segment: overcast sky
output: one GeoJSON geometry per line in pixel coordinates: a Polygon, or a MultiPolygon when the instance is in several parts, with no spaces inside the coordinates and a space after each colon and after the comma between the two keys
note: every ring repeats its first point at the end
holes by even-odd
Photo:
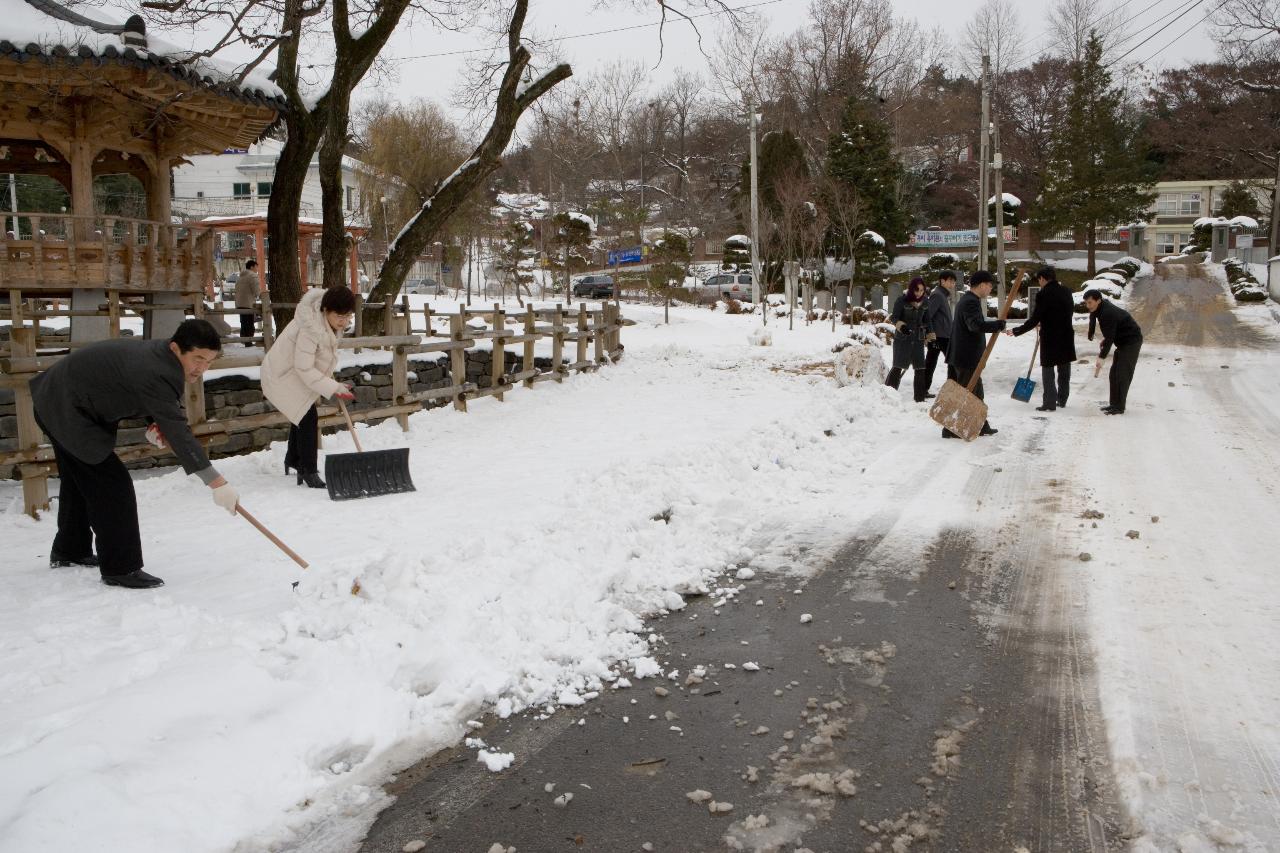
{"type": "MultiPolygon", "coordinates": [[[[527,32],[555,39],[564,58],[572,64],[578,77],[617,59],[636,59],[650,68],[655,84],[663,84],[679,67],[706,74],[709,68],[690,23],[670,20],[665,30],[666,53],[660,64],[657,18],[650,3],[644,12],[632,11],[622,3],[604,9],[584,0],[532,0],[527,32]]],[[[1151,65],[1158,68],[1211,59],[1216,55],[1205,23],[1199,23],[1210,7],[1201,0],[1117,0],[1120,15],[1134,18],[1127,28],[1135,34],[1123,49],[1134,48],[1126,61],[1144,60],[1154,55],[1151,65]],[[1186,12],[1170,25],[1171,17],[1186,12]]],[[[437,31],[424,24],[403,28],[393,38],[386,54],[395,59],[396,78],[378,83],[377,94],[407,99],[426,96],[445,104],[468,56],[456,53],[484,45],[482,37],[437,31]]],[[[963,27],[981,5],[981,0],[893,0],[897,16],[914,19],[926,27],[939,26],[957,45],[962,41],[963,27]]],[[[809,0],[728,0],[733,7],[748,7],[751,14],[761,15],[772,34],[787,34],[806,23],[809,0]]],[[[1017,4],[1029,55],[1034,57],[1053,45],[1046,31],[1047,0],[1023,0],[1017,4]]],[[[724,15],[707,15],[696,22],[709,53],[726,24],[724,15]]]]}

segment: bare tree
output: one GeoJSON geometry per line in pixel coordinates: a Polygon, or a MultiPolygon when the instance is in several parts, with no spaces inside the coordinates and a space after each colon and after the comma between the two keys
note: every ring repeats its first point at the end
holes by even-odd
{"type": "Polygon", "coordinates": [[[1107,9],[1105,0],[1059,0],[1049,9],[1047,33],[1053,40],[1043,52],[1061,57],[1071,62],[1078,62],[1083,59],[1085,46],[1091,30],[1096,30],[1102,42],[1104,50],[1104,59],[1109,59],[1118,45],[1125,41],[1127,22],[1115,8],[1107,9]]]}
{"type": "MultiPolygon", "coordinates": [[[[373,301],[394,298],[414,261],[471,193],[501,166],[501,156],[507,147],[521,116],[543,95],[572,74],[571,66],[561,63],[537,77],[526,75],[532,55],[522,42],[521,37],[528,9],[528,0],[516,0],[507,30],[508,61],[499,85],[491,124],[483,139],[468,159],[440,183],[393,241],[389,255],[381,270],[378,283],[371,295],[373,301]]],[[[376,314],[372,324],[380,331],[380,321],[376,314]]]]}
{"type": "Polygon", "coordinates": [[[992,70],[997,80],[1007,71],[1021,62],[1025,39],[1013,0],[986,0],[965,26],[965,33],[962,49],[965,67],[973,77],[981,73],[981,58],[984,54],[990,57],[992,70]]]}
{"type": "MultiPolygon", "coordinates": [[[[1225,60],[1238,65],[1280,60],[1280,0],[1225,0],[1212,14],[1213,36],[1225,60]]],[[[1265,81],[1249,81],[1257,86],[1265,81]]]]}

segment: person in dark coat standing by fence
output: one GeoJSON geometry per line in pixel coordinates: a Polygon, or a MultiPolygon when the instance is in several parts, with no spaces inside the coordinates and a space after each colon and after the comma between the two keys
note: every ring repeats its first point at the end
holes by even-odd
{"type": "MultiPolygon", "coordinates": [[[[967,386],[979,364],[987,344],[986,333],[1003,331],[1006,321],[987,319],[985,303],[991,292],[994,278],[987,270],[977,270],[970,279],[968,289],[957,302],[952,331],[947,357],[949,378],[963,386],[967,386]]],[[[995,435],[998,431],[985,421],[979,435],[995,435]]],[[[984,400],[983,387],[980,378],[973,389],[974,396],[984,400]]],[[[943,438],[960,437],[943,427],[943,438]]]]}
{"type": "Polygon", "coordinates": [[[255,315],[252,310],[261,293],[256,260],[249,260],[245,265],[245,269],[237,279],[235,287],[235,307],[240,310],[240,334],[242,338],[252,338],[255,333],[255,315]]]}
{"type": "Polygon", "coordinates": [[[924,317],[926,292],[924,280],[918,276],[911,280],[907,289],[896,301],[889,319],[894,325],[896,332],[893,343],[893,363],[885,384],[897,389],[907,367],[913,368],[914,398],[916,402],[924,402],[928,387],[924,385],[925,347],[924,317]]]}
{"type": "Polygon", "coordinates": [[[235,515],[239,495],[214,468],[189,427],[182,404],[184,382],[198,382],[222,348],[218,332],[205,320],[193,319],[182,322],[169,340],[114,339],[92,343],[69,354],[30,381],[37,423],[50,439],[59,473],[58,528],[50,554],[50,567],[97,566],[105,584],[131,588],[149,588],[162,585],[164,581],[142,570],[143,560],[135,491],[130,473],[113,451],[120,420],[149,417],[148,441],[171,449],[187,474],[195,474],[211,489],[214,504],[235,515]]]}
{"type": "Polygon", "coordinates": [[[1096,328],[1101,327],[1102,341],[1098,359],[1095,366],[1095,376],[1100,370],[1114,345],[1115,353],[1109,375],[1110,392],[1108,405],[1101,410],[1107,415],[1123,415],[1126,408],[1128,391],[1134,375],[1143,340],[1140,327],[1130,314],[1114,303],[1106,301],[1099,290],[1088,290],[1084,296],[1084,303],[1091,315],[1088,336],[1089,340],[1093,341],[1096,328]]]}
{"type": "Polygon", "coordinates": [[[1076,357],[1073,322],[1074,302],[1070,291],[1058,282],[1053,267],[1044,267],[1035,274],[1040,287],[1034,309],[1026,322],[1005,334],[1020,336],[1038,327],[1040,338],[1039,356],[1042,373],[1043,402],[1036,411],[1054,411],[1059,407],[1065,407],[1069,396],[1070,368],[1076,357]]]}
{"type": "Polygon", "coordinates": [[[925,400],[936,396],[930,392],[935,371],[940,355],[944,360],[949,344],[953,322],[951,299],[955,289],[956,277],[954,271],[946,270],[940,274],[938,284],[931,292],[926,303],[924,319],[926,334],[925,338],[927,350],[923,383],[925,400]]]}

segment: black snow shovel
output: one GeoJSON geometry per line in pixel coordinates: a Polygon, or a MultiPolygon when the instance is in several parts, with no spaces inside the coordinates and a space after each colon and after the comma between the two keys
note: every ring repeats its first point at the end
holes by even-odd
{"type": "Polygon", "coordinates": [[[330,499],[335,501],[354,499],[415,491],[408,467],[409,448],[397,448],[364,452],[344,401],[339,398],[338,402],[356,447],[357,453],[327,454],[325,462],[325,478],[330,499]]]}

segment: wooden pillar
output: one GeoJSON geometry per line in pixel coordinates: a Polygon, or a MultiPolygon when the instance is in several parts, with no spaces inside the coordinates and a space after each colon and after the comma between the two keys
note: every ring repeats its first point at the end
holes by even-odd
{"type": "Polygon", "coordinates": [[[144,314],[144,336],[151,339],[162,339],[170,337],[179,324],[186,318],[186,307],[189,297],[178,290],[178,283],[173,277],[178,255],[176,233],[171,223],[172,213],[170,191],[170,158],[158,154],[148,159],[151,176],[148,198],[148,217],[156,224],[152,242],[155,247],[159,264],[159,278],[165,285],[175,287],[173,291],[152,294],[146,300],[150,305],[166,306],[166,310],[150,310],[144,314]]]}
{"type": "Polygon", "coordinates": [[[588,314],[585,301],[579,303],[579,308],[577,320],[577,342],[575,363],[581,370],[581,365],[587,361],[587,351],[589,340],[589,331],[588,314]]]}
{"type": "Polygon", "coordinates": [[[535,347],[536,341],[532,339],[536,332],[536,317],[532,305],[527,305],[525,315],[523,333],[527,339],[524,343],[522,370],[526,375],[524,382],[525,387],[533,387],[532,373],[535,369],[535,347]]]}
{"type": "MultiPolygon", "coordinates": [[[[18,451],[31,451],[38,448],[42,434],[35,420],[34,406],[29,384],[24,382],[14,389],[15,413],[17,417],[18,451]]],[[[39,513],[50,508],[47,481],[47,470],[42,466],[21,467],[24,512],[39,519],[39,513]]],[[[37,326],[22,326],[16,312],[11,333],[10,351],[13,358],[32,357],[36,355],[36,338],[37,326]]],[[[11,305],[16,306],[20,304],[14,297],[20,296],[17,291],[11,291],[11,305]]],[[[30,373],[23,378],[32,378],[30,373]]]]}
{"type": "MultiPolygon", "coordinates": [[[[505,338],[495,336],[492,340],[491,380],[492,386],[496,389],[502,386],[505,369],[505,338]]],[[[494,303],[491,319],[494,333],[505,333],[505,315],[499,303],[494,303]]],[[[499,401],[503,401],[503,395],[500,391],[493,396],[499,401]]]]}
{"type": "Polygon", "coordinates": [[[565,326],[565,317],[562,304],[556,303],[552,323],[552,370],[557,382],[561,382],[564,374],[563,357],[565,326]]]}
{"type": "Polygon", "coordinates": [[[350,288],[354,294],[360,292],[359,282],[358,257],[356,247],[355,239],[353,235],[349,235],[350,237],[348,256],[350,288]]]}
{"type": "MultiPolygon", "coordinates": [[[[407,361],[407,350],[405,346],[395,346],[392,365],[392,389],[393,399],[397,405],[403,405],[399,402],[409,393],[407,361]]],[[[404,432],[408,432],[408,413],[401,412],[396,415],[396,419],[404,432]]]]}
{"type": "MultiPolygon", "coordinates": [[[[451,381],[454,388],[461,388],[467,381],[464,350],[459,347],[450,350],[450,367],[451,381]]],[[[450,339],[455,342],[460,342],[464,340],[465,324],[462,305],[458,314],[450,316],[450,339]]],[[[453,404],[456,411],[467,412],[466,396],[460,392],[453,397],[453,404]]]]}
{"type": "Polygon", "coordinates": [[[301,287],[303,294],[308,289],[309,283],[309,268],[308,259],[309,255],[308,248],[309,238],[305,236],[300,236],[298,248],[300,277],[301,287]]]}
{"type": "Polygon", "coordinates": [[[259,224],[255,224],[253,232],[255,247],[255,254],[257,262],[257,269],[262,293],[265,297],[268,291],[268,271],[266,265],[265,243],[267,227],[266,222],[259,224]]]}
{"type": "MultiPolygon", "coordinates": [[[[75,269],[79,245],[99,241],[94,229],[93,162],[100,150],[86,125],[86,104],[79,103],[72,106],[72,137],[67,146],[66,154],[71,174],[71,213],[76,217],[67,233],[70,268],[75,269]]],[[[107,317],[73,317],[70,321],[70,341],[80,343],[104,339],[110,336],[110,323],[107,317]]],[[[106,297],[105,288],[83,289],[76,288],[72,292],[70,308],[74,311],[96,310],[106,297]]],[[[38,230],[33,221],[33,230],[38,230]]]]}

